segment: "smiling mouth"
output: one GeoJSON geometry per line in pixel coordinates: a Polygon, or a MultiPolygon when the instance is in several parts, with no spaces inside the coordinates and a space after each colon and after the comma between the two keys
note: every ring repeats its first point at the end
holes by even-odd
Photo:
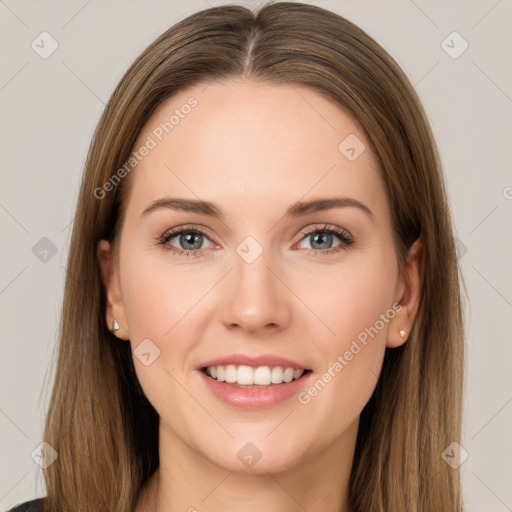
{"type": "Polygon", "coordinates": [[[277,386],[298,380],[312,372],[308,369],[295,369],[290,367],[276,366],[267,366],[253,367],[245,365],[239,365],[229,364],[225,365],[210,366],[201,368],[201,371],[213,380],[220,382],[224,382],[235,387],[246,388],[267,388],[277,386]]]}

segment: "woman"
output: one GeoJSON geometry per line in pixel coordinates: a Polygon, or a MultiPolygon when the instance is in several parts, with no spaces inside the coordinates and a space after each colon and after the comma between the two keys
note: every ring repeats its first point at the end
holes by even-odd
{"type": "Polygon", "coordinates": [[[256,13],[234,4],[202,10],[170,28],[139,56],[114,91],[94,134],[83,177],[68,261],[57,372],[43,439],[59,456],[44,469],[48,496],[12,510],[69,511],[286,510],[365,512],[463,510],[458,470],[444,462],[441,453],[460,437],[463,366],[463,325],[460,292],[461,281],[441,166],[428,122],[413,88],[394,60],[362,30],[335,13],[310,5],[284,2],[265,5],[256,13]]]}

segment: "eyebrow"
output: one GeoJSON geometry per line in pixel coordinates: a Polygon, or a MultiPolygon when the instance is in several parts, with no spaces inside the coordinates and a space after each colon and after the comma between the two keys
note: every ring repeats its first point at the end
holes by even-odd
{"type": "MultiPolygon", "coordinates": [[[[285,213],[284,217],[295,218],[301,217],[311,213],[337,208],[355,207],[364,212],[374,221],[374,216],[370,208],[363,203],[355,199],[346,197],[335,197],[296,202],[289,206],[285,213]]],[[[220,207],[211,202],[200,200],[166,197],[162,197],[150,203],[141,214],[141,218],[158,209],[164,208],[201,214],[222,220],[224,219],[224,215],[220,207]]]]}

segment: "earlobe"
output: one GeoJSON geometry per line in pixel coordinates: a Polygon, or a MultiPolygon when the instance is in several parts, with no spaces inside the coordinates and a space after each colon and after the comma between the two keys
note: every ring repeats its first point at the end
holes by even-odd
{"type": "Polygon", "coordinates": [[[404,268],[397,287],[397,292],[398,296],[394,299],[402,306],[395,316],[389,323],[386,344],[387,348],[394,348],[402,345],[407,341],[408,335],[411,331],[419,306],[421,290],[422,256],[423,258],[423,244],[421,238],[418,238],[411,247],[407,258],[406,267],[404,268]]]}
{"type": "Polygon", "coordinates": [[[114,263],[111,244],[105,240],[100,240],[97,247],[97,257],[102,277],[106,299],[106,321],[108,329],[118,338],[127,339],[129,338],[125,313],[121,291],[119,286],[114,263]]]}

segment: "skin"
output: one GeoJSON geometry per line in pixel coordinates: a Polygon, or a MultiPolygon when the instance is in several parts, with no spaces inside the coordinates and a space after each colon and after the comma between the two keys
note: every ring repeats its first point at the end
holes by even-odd
{"type": "MultiPolygon", "coordinates": [[[[159,449],[161,465],[140,494],[136,512],[237,510],[244,511],[348,511],[348,485],[360,414],[374,390],[386,349],[405,343],[398,331],[410,331],[418,306],[420,240],[412,247],[404,274],[399,272],[392,237],[390,209],[376,161],[359,126],[345,110],[309,88],[232,79],[185,89],[161,105],[138,136],[136,147],[192,95],[199,103],[132,171],[132,186],[120,239],[119,262],[115,262],[109,242],[102,240],[97,249],[107,296],[106,322],[110,327],[114,317],[121,327],[116,335],[134,349],[146,338],[160,349],[160,356],[147,366],[134,356],[135,370],[145,394],[160,416],[159,449]],[[268,409],[240,411],[216,399],[205,386],[195,368],[208,359],[239,352],[254,355],[269,353],[296,360],[320,377],[350,346],[359,333],[376,322],[396,302],[403,307],[388,324],[305,406],[294,397],[268,409]],[[192,225],[206,231],[198,256],[176,255],[156,242],[172,228],[192,225]],[[343,196],[358,200],[372,209],[373,219],[356,207],[335,208],[295,218],[283,218],[286,208],[296,201],[343,196]],[[223,221],[202,214],[161,208],[141,218],[141,212],[154,200],[164,196],[206,200],[217,204],[225,214],[223,221]],[[323,245],[315,245],[314,233],[305,236],[300,233],[326,223],[347,230],[356,242],[346,249],[335,234],[323,245]],[[352,163],[337,148],[350,133],[364,142],[367,149],[352,163]],[[263,253],[250,265],[235,250],[250,235],[262,246],[263,253]],[[263,454],[260,460],[250,468],[241,463],[236,453],[249,441],[263,454]],[[339,253],[321,253],[338,246],[339,253]]],[[[190,247],[177,235],[167,243],[183,251],[190,247]]]]}

